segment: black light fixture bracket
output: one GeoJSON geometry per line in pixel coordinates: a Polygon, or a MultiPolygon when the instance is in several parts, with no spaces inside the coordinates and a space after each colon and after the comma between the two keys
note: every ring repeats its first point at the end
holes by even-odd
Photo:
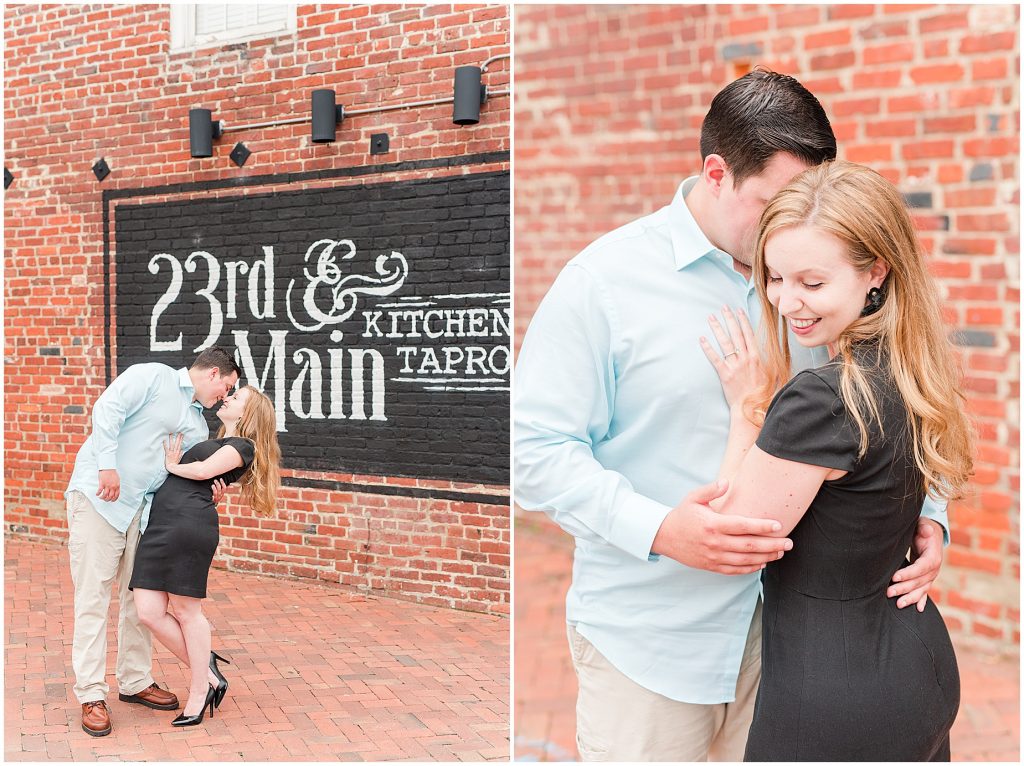
{"type": "Polygon", "coordinates": [[[98,181],[103,181],[108,175],[109,177],[111,171],[109,166],[106,162],[104,158],[100,158],[91,168],[98,181]]]}
{"type": "MultiPolygon", "coordinates": [[[[512,92],[508,89],[491,93],[487,89],[486,84],[481,84],[481,105],[485,104],[489,96],[509,95],[512,92]]],[[[512,54],[499,54],[488,59],[481,65],[480,69],[482,74],[487,72],[490,65],[495,62],[501,60],[509,60],[512,54]]]]}
{"type": "Polygon", "coordinates": [[[242,142],[238,142],[232,150],[229,156],[232,161],[236,166],[241,167],[243,166],[252,153],[242,142]]]}
{"type": "Polygon", "coordinates": [[[372,134],[370,141],[370,155],[379,155],[388,153],[389,149],[389,137],[387,133],[380,133],[376,134],[372,134]]]}

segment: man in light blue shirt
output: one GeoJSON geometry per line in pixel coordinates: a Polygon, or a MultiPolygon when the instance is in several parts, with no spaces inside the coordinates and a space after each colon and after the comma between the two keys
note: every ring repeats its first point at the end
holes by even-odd
{"type": "MultiPolygon", "coordinates": [[[[566,604],[570,647],[578,676],[577,745],[583,760],[742,760],[760,670],[759,569],[791,546],[790,541],[771,537],[772,521],[718,515],[707,506],[726,444],[730,417],[718,375],[705,358],[697,339],[709,331],[707,319],[725,306],[745,310],[756,325],[761,312],[750,272],[758,218],[768,200],[804,168],[835,157],[835,140],[821,105],[793,78],[756,71],[728,86],[713,102],[702,129],[702,173],[683,182],[669,206],[603,236],[567,264],[536,311],[521,348],[514,391],[516,500],[525,510],[543,510],[576,539],[573,577],[566,604]]],[[[923,521],[916,546],[922,554],[897,589],[915,602],[922,597],[941,564],[942,537],[932,521],[923,521]]],[[[795,370],[826,363],[827,351],[792,345],[795,370]]],[[[925,509],[945,527],[944,508],[925,509]]]]}
{"type": "Polygon", "coordinates": [[[94,737],[109,734],[112,728],[106,702],[106,625],[113,581],[119,576],[118,658],[116,671],[120,700],[169,711],[179,707],[176,696],[156,686],[151,675],[151,635],[138,619],[129,585],[139,536],[146,530],[151,498],[167,476],[162,445],[170,434],[183,433],[185,450],[209,437],[209,430],[202,407],[212,407],[236,385],[241,370],[225,350],[215,347],[202,351],[191,368],[176,370],[159,362],[133,365],[118,376],[96,401],[92,413],[92,432],[79,450],[66,494],[72,579],[75,587],[75,616],[72,662],[76,677],[75,694],[82,706],[83,730],[94,737]]]}

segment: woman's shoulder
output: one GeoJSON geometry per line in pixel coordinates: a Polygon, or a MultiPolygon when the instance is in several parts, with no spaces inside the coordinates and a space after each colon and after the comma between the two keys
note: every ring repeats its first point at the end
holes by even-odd
{"type": "Polygon", "coordinates": [[[806,369],[798,372],[779,390],[778,394],[798,392],[811,395],[840,397],[840,391],[841,365],[832,361],[818,367],[806,369]]]}
{"type": "Polygon", "coordinates": [[[197,449],[205,450],[220,447],[220,440],[213,438],[207,438],[195,443],[188,451],[196,450],[197,449]]]}
{"type": "MultiPolygon", "coordinates": [[[[843,377],[849,362],[838,356],[826,364],[799,372],[779,390],[772,403],[778,417],[783,409],[790,410],[795,402],[799,402],[806,406],[821,406],[834,416],[847,420],[849,404],[844,395],[843,377]]],[[[859,378],[866,383],[881,416],[885,422],[894,417],[905,417],[905,406],[893,377],[887,355],[874,344],[856,344],[852,350],[852,364],[856,366],[859,378]]]]}
{"type": "Polygon", "coordinates": [[[777,392],[767,411],[762,429],[756,443],[761,450],[771,455],[788,460],[848,471],[852,470],[856,463],[857,453],[857,435],[851,431],[848,417],[841,398],[838,372],[832,364],[799,372],[777,392]]]}
{"type": "MultiPolygon", "coordinates": [[[[799,372],[786,384],[814,388],[827,388],[836,396],[842,398],[841,383],[844,367],[848,363],[842,358],[838,356],[824,364],[799,372]]],[[[885,386],[891,379],[887,355],[875,343],[856,343],[851,350],[852,360],[873,386],[885,386]]]]}
{"type": "Polygon", "coordinates": [[[237,441],[254,446],[255,444],[254,440],[245,437],[235,436],[225,436],[215,440],[222,444],[227,444],[233,441],[237,441]]]}
{"type": "Polygon", "coordinates": [[[242,456],[243,464],[247,464],[253,461],[255,457],[255,442],[251,439],[238,436],[223,437],[219,440],[223,446],[231,446],[242,456]]]}

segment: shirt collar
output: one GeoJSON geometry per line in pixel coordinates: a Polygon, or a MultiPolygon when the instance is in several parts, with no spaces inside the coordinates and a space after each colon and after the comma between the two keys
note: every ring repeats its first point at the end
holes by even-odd
{"type": "Polygon", "coordinates": [[[195,393],[195,389],[188,372],[187,368],[183,367],[178,370],[179,384],[180,388],[189,395],[190,400],[190,406],[197,408],[201,412],[203,408],[200,402],[194,400],[195,393]]]}
{"type": "Polygon", "coordinates": [[[684,180],[680,185],[670,205],[670,229],[676,267],[679,271],[702,257],[711,253],[723,253],[715,247],[700,228],[685,202],[685,198],[697,182],[698,177],[694,176],[684,180]]]}

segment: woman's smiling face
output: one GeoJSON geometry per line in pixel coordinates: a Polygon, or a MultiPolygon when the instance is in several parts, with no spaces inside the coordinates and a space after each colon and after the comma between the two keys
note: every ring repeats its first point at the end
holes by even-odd
{"type": "Polygon", "coordinates": [[[236,421],[241,417],[243,413],[250,394],[248,387],[243,387],[231,395],[226,397],[223,403],[216,413],[219,418],[224,422],[236,421]]]}
{"type": "Polygon", "coordinates": [[[771,235],[764,246],[764,257],[768,275],[766,290],[769,301],[776,307],[801,345],[808,347],[826,346],[833,343],[860,315],[865,305],[867,292],[873,287],[880,287],[889,268],[879,259],[868,271],[859,271],[850,262],[845,244],[832,234],[809,226],[785,227],[771,235]]]}

